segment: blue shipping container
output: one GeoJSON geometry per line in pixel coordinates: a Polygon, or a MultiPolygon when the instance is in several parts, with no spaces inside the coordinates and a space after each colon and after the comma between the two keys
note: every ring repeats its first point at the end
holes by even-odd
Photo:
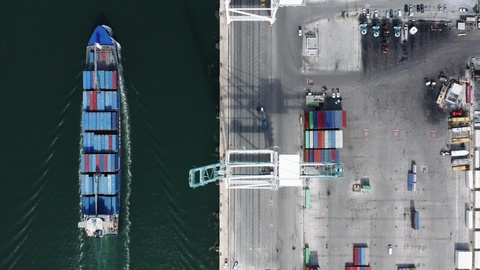
{"type": "Polygon", "coordinates": [[[94,193],[94,178],[88,175],[82,175],[82,184],[81,188],[82,192],[82,195],[93,195],[94,193]]]}
{"type": "Polygon", "coordinates": [[[364,247],[360,247],[359,250],[359,265],[364,265],[366,264],[365,259],[365,249],[364,247]]]}
{"type": "Polygon", "coordinates": [[[419,212],[417,211],[415,211],[414,214],[413,226],[414,230],[419,230],[419,212]]]}
{"type": "Polygon", "coordinates": [[[88,215],[92,215],[96,214],[95,211],[95,197],[83,197],[82,200],[82,213],[88,215]]]}

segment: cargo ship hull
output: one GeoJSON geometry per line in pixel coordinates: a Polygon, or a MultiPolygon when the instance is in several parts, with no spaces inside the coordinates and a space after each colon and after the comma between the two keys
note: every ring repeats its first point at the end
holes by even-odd
{"type": "Polygon", "coordinates": [[[119,226],[120,204],[121,169],[121,99],[120,86],[121,80],[119,72],[120,59],[119,54],[120,46],[113,38],[112,30],[107,26],[98,26],[93,33],[88,43],[86,54],[86,68],[83,74],[83,96],[81,125],[82,139],[80,170],[81,204],[81,220],[78,224],[78,228],[83,228],[89,237],[102,237],[106,235],[118,235],[119,226]]]}

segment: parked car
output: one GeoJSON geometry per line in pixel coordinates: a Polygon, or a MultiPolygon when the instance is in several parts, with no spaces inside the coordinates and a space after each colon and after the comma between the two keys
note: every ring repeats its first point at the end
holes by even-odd
{"type": "Polygon", "coordinates": [[[374,16],[372,17],[377,18],[378,18],[378,12],[376,8],[374,11],[374,16]]]}
{"type": "Polygon", "coordinates": [[[388,246],[388,254],[391,255],[392,255],[393,251],[392,246],[390,243],[388,246]]]}
{"type": "Polygon", "coordinates": [[[301,37],[303,33],[302,34],[302,29],[300,25],[298,28],[298,35],[301,37]]]}
{"type": "Polygon", "coordinates": [[[412,5],[410,5],[409,10],[409,16],[413,16],[414,14],[412,5]]]}
{"type": "Polygon", "coordinates": [[[401,17],[402,15],[400,8],[398,11],[398,17],[401,17]]]}
{"type": "Polygon", "coordinates": [[[421,13],[424,13],[424,4],[420,4],[420,7],[421,13]]]}
{"type": "Polygon", "coordinates": [[[406,14],[409,10],[409,7],[406,3],[404,7],[404,11],[406,14]]]}
{"type": "Polygon", "coordinates": [[[442,5],[440,4],[438,4],[438,11],[442,11],[442,5]]]}
{"type": "Polygon", "coordinates": [[[238,265],[238,261],[235,261],[235,262],[232,269],[235,270],[237,270],[238,265]]]}
{"type": "Polygon", "coordinates": [[[460,110],[455,110],[452,112],[452,116],[455,117],[462,117],[464,114],[464,110],[462,109],[458,109],[460,110]]]}
{"type": "Polygon", "coordinates": [[[418,4],[417,3],[416,8],[417,12],[420,12],[421,8],[420,10],[420,5],[418,4]]]}
{"type": "Polygon", "coordinates": [[[443,6],[443,12],[445,12],[446,14],[447,10],[447,6],[445,3],[443,6]]]}
{"type": "Polygon", "coordinates": [[[459,12],[466,12],[469,10],[466,8],[459,8],[459,12]]]}
{"type": "Polygon", "coordinates": [[[340,95],[339,88],[336,88],[337,98],[340,98],[340,95]]]}
{"type": "Polygon", "coordinates": [[[389,14],[391,19],[392,17],[393,19],[394,14],[393,9],[390,9],[389,14]]]}

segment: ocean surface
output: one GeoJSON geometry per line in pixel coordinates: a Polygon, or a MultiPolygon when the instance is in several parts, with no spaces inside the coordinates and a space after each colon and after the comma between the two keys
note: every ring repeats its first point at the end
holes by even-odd
{"type": "Polygon", "coordinates": [[[0,269],[218,269],[218,254],[212,249],[218,238],[218,221],[212,214],[218,210],[218,186],[212,185],[194,190],[188,186],[188,170],[192,167],[210,164],[219,160],[214,150],[218,143],[218,123],[215,117],[218,104],[218,50],[214,48],[218,38],[218,21],[215,15],[219,0],[131,1],[1,1],[0,6],[0,131],[0,174],[0,269]],[[124,149],[122,189],[121,231],[118,237],[95,239],[86,237],[84,231],[77,228],[80,216],[79,162],[80,156],[80,128],[82,93],[82,72],[84,68],[86,45],[93,30],[98,24],[107,24],[113,28],[116,40],[121,44],[124,75],[126,85],[123,98],[124,110],[124,149]]]}

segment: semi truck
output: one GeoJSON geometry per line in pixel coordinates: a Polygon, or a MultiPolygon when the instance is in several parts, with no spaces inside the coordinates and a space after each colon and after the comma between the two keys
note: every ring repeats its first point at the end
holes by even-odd
{"type": "Polygon", "coordinates": [[[408,174],[408,191],[415,191],[416,189],[416,174],[412,172],[408,174]]]}
{"type": "Polygon", "coordinates": [[[419,212],[415,210],[414,210],[412,222],[412,228],[415,230],[419,230],[419,212]]]}

